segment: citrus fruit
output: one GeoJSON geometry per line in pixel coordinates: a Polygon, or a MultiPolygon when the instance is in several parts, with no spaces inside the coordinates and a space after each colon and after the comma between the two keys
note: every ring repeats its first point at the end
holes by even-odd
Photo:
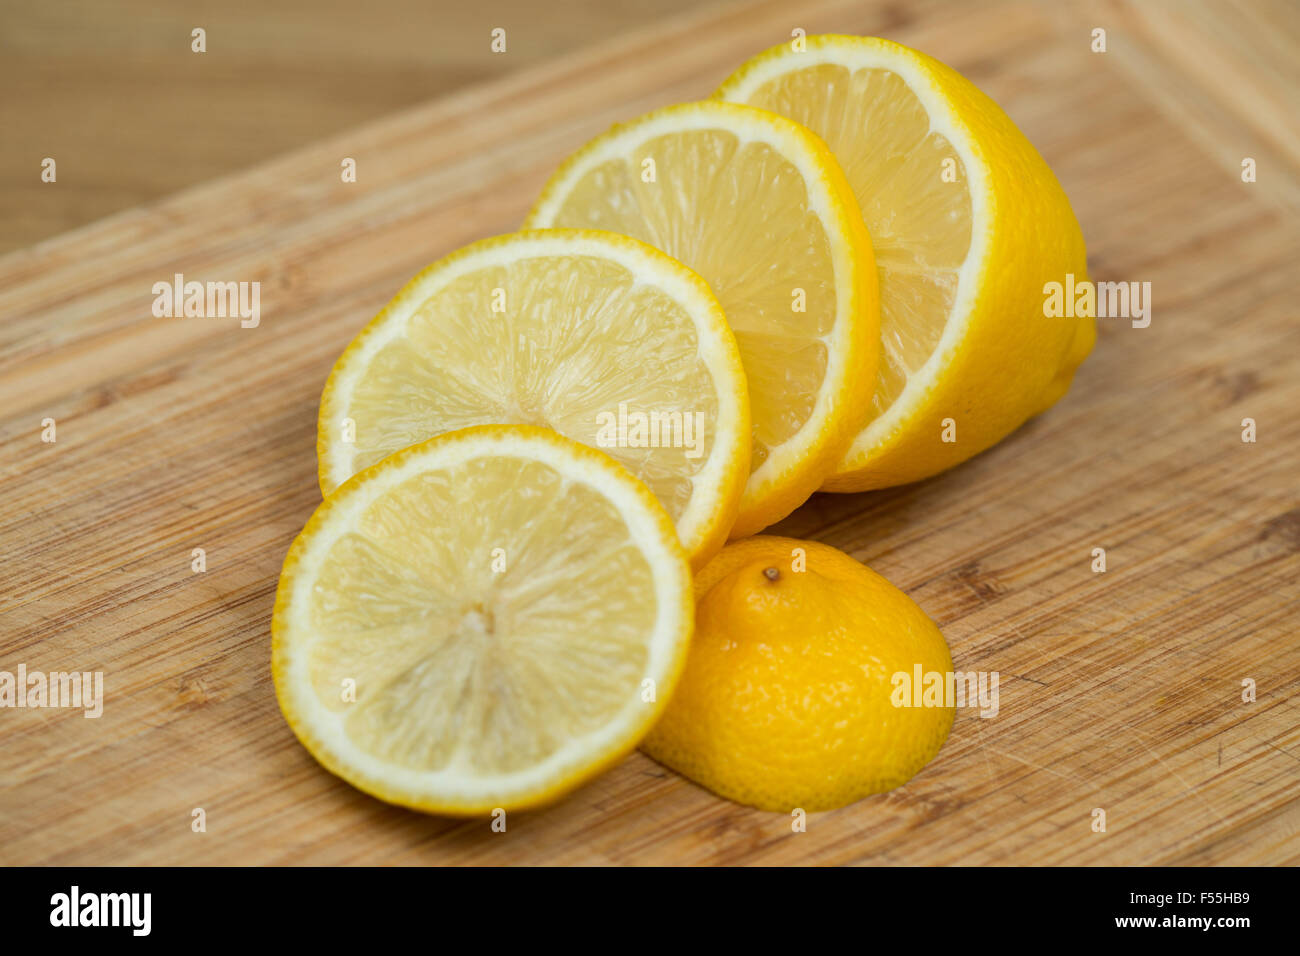
{"type": "Polygon", "coordinates": [[[549,427],[612,455],[651,488],[673,519],[686,549],[699,564],[723,545],[734,520],[748,474],[750,422],[745,380],[736,345],[719,306],[701,278],[659,251],[627,237],[591,231],[555,230],[508,235],[471,244],[423,270],[366,326],[336,362],[321,399],[318,432],[319,476],[323,494],[395,451],[438,434],[476,424],[515,423],[549,427]]]}
{"type": "Polygon", "coordinates": [[[909,482],[935,474],[984,450],[1060,398],[1096,339],[1093,318],[1045,318],[1045,283],[1087,279],[1084,239],[1066,196],[1047,164],[999,106],[951,68],[914,50],[883,39],[829,35],[808,37],[802,53],[784,43],[748,61],[723,83],[716,96],[778,112],[809,127],[826,141],[845,172],[872,238],[879,275],[881,353],[870,418],[823,486],[826,491],[858,491],[909,482]]]}
{"type": "Polygon", "coordinates": [[[653,758],[724,797],[769,811],[828,810],[904,784],[937,754],[953,723],[955,710],[950,701],[934,701],[940,706],[895,706],[896,674],[950,674],[952,666],[947,644],[935,624],[900,590],[844,553],[823,544],[771,536],[760,536],[729,544],[696,576],[696,631],[689,660],[676,693],[641,748],[653,758]]]}
{"type": "Polygon", "coordinates": [[[751,471],[731,537],[751,534],[789,514],[827,478],[865,419],[874,375],[878,312],[870,242],[845,178],[822,142],[798,125],[769,112],[713,101],[667,107],[612,129],[583,147],[554,174],[527,220],[527,225],[601,228],[630,235],[658,247],[698,272],[712,287],[737,338],[749,386],[754,438],[751,471]]]}
{"type": "Polygon", "coordinates": [[[689,566],[667,514],[648,489],[611,458],[551,430],[519,425],[473,427],[431,439],[394,454],[350,479],[322,503],[287,553],[273,614],[273,677],[282,712],[301,742],[326,769],[383,800],[431,812],[468,815],[526,807],[555,798],[629,751],[652,724],[672,691],[685,658],[692,627],[689,566]]]}

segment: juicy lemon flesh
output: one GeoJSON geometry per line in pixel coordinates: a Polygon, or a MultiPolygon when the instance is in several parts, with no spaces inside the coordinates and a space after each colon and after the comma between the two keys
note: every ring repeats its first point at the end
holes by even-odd
{"type": "Polygon", "coordinates": [[[965,169],[958,153],[943,135],[930,129],[929,115],[913,92],[894,71],[872,68],[851,69],[837,64],[822,64],[787,72],[759,86],[746,103],[782,114],[810,128],[824,140],[840,162],[872,239],[879,278],[882,348],[872,406],[873,420],[890,407],[937,347],[956,300],[959,273],[971,246],[972,210],[965,169]]]}
{"type": "Polygon", "coordinates": [[[310,682],[322,705],[334,712],[347,711],[341,729],[360,749],[391,765],[417,771],[456,771],[472,777],[507,774],[537,765],[573,739],[597,732],[629,707],[646,672],[649,637],[658,613],[654,590],[626,584],[653,578],[645,555],[634,545],[624,519],[607,498],[541,462],[502,458],[479,458],[418,475],[382,493],[332,545],[321,565],[309,598],[310,623],[316,637],[308,652],[310,682]],[[348,678],[355,681],[355,702],[345,702],[338,690],[348,678]]]}
{"type": "Polygon", "coordinates": [[[698,472],[709,462],[716,436],[707,424],[718,422],[718,388],[699,352],[699,334],[685,307],[661,290],[641,282],[622,264],[590,255],[553,255],[522,259],[470,271],[437,290],[415,309],[402,336],[394,338],[377,354],[351,392],[345,416],[357,422],[352,474],[396,451],[442,433],[478,424],[521,424],[548,427],[588,446],[600,447],[648,485],[676,523],[688,505],[698,472]],[[652,447],[627,447],[598,442],[601,412],[616,415],[622,402],[630,413],[658,414],[674,435],[652,447]],[[704,424],[689,435],[685,427],[704,424]]]}
{"type": "Polygon", "coordinates": [[[735,133],[717,128],[679,131],[645,139],[622,156],[596,164],[573,184],[548,226],[606,229],[642,240],[686,264],[708,281],[736,337],[749,386],[753,435],[751,474],[767,460],[771,451],[795,436],[811,417],[829,364],[827,342],[837,314],[836,288],[830,240],[821,219],[810,206],[807,186],[798,169],[767,143],[742,141],[735,133]],[[646,159],[654,159],[654,182],[643,181],[646,159]],[[804,312],[794,310],[795,289],[803,290],[804,312]]]}

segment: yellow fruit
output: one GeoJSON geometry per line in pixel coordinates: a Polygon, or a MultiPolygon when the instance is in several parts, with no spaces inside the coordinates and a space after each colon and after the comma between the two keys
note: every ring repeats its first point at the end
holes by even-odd
{"type": "Polygon", "coordinates": [[[467,815],[531,806],[557,797],[631,750],[657,717],[680,675],[693,627],[689,567],[670,520],[648,489],[609,457],[546,429],[527,426],[480,426],[444,435],[403,450],[356,475],[323,502],[289,550],[280,579],[273,619],[273,676],[282,712],[304,746],[329,770],[375,797],[428,812],[467,815]]]}
{"type": "Polygon", "coordinates": [[[655,759],[725,798],[770,811],[825,811],[904,784],[938,753],[955,718],[951,700],[936,706],[895,706],[896,699],[909,700],[895,674],[950,674],[952,667],[948,647],[936,625],[902,592],[846,554],[820,543],[763,535],[730,544],[696,576],[697,618],[691,654],[676,694],[641,748],[655,759]]]}
{"type": "Polygon", "coordinates": [[[318,431],[319,481],[325,495],[359,471],[398,450],[438,434],[476,424],[513,423],[546,426],[611,455],[649,485],[674,520],[684,546],[699,566],[723,545],[733,523],[748,474],[750,421],[745,379],[734,337],[715,298],[701,278],[659,251],[627,237],[591,231],[551,230],[508,235],[475,243],[425,268],[356,338],[335,364],[322,396],[318,431]]]}
{"type": "Polygon", "coordinates": [[[1046,163],[1003,111],[966,79],[937,60],[884,39],[829,35],[808,37],[804,53],[783,44],[748,61],[721,85],[717,97],[772,110],[805,124],[826,141],[844,169],[872,238],[879,275],[882,345],[871,418],[822,487],[830,491],[859,491],[909,482],[935,474],[983,451],[1060,398],[1096,340],[1093,318],[1045,318],[1045,283],[1087,279],[1085,243],[1066,196],[1046,163]],[[944,436],[945,419],[953,419],[956,441],[944,441],[944,436]]]}
{"type": "Polygon", "coordinates": [[[827,478],[866,418],[876,361],[878,309],[870,242],[846,180],[823,143],[798,125],[768,112],[714,101],[670,106],[614,128],[582,148],[553,175],[526,225],[600,228],[633,236],[659,248],[696,270],[712,287],[737,338],[748,381],[753,423],[752,469],[731,537],[751,534],[789,514],[827,478]]]}

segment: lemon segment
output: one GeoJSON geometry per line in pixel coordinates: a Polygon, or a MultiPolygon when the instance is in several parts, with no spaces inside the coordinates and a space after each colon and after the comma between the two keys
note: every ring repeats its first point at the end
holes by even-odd
{"type": "Polygon", "coordinates": [[[546,429],[527,426],[476,426],[407,448],[360,473],[324,501],[290,549],[281,575],[273,619],[273,673],[280,706],[301,742],[328,770],[381,799],[431,812],[468,815],[535,805],[562,794],[632,749],[669,699],[685,658],[692,627],[689,566],[669,517],[644,484],[607,456],[546,429]]]}
{"type": "Polygon", "coordinates": [[[722,84],[716,97],[772,110],[804,124],[825,140],[843,169],[872,238],[879,275],[881,352],[870,418],[825,483],[824,491],[860,491],[917,480],[937,473],[984,450],[1060,398],[1095,339],[1093,318],[1046,318],[1043,309],[1045,283],[1087,276],[1085,246],[1068,200],[1046,163],[1001,109],[971,83],[939,61],[883,39],[828,35],[808,37],[803,53],[783,44],[749,60],[722,84]]]}
{"type": "Polygon", "coordinates": [[[702,279],[661,252],[627,237],[593,231],[547,230],[509,235],[475,243],[433,264],[412,280],[356,338],[335,364],[322,396],[318,432],[319,480],[326,495],[357,472],[410,445],[442,433],[477,424],[514,423],[548,427],[611,455],[651,488],[675,522],[683,543],[698,565],[722,547],[735,517],[748,475],[750,418],[746,383],[737,345],[718,303],[702,279]]]}
{"type": "Polygon", "coordinates": [[[771,536],[759,536],[729,544],[696,576],[697,619],[691,654],[676,695],[641,747],[651,757],[727,799],[777,812],[829,810],[906,783],[938,753],[954,722],[953,702],[932,695],[925,706],[908,706],[915,698],[899,691],[901,676],[944,680],[952,671],[951,657],[941,631],[907,595],[851,557],[825,544],[771,536]]]}
{"type": "Polygon", "coordinates": [[[878,309],[871,243],[846,180],[823,143],[798,125],[766,111],[712,101],[668,107],[612,129],[577,152],[554,174],[527,220],[527,225],[595,228],[627,234],[661,249],[702,275],[717,296],[737,339],[749,387],[753,442],[751,470],[732,537],[751,534],[789,514],[828,476],[867,417],[878,346],[878,309]]]}

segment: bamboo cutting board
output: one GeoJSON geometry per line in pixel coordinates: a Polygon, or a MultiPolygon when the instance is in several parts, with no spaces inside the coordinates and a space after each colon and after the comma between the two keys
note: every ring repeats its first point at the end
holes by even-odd
{"type": "Polygon", "coordinates": [[[0,260],[0,669],[104,671],[103,717],[67,710],[0,710],[0,863],[1300,863],[1300,460],[1299,151],[1296,128],[1300,21],[1282,5],[873,4],[821,1],[725,8],[489,83],[0,260]],[[808,827],[719,800],[638,754],[550,809],[511,816],[507,831],[389,808],[329,776],[300,748],[277,711],[269,674],[269,620],[280,561],[315,504],[315,408],[329,365],[355,332],[419,268],[458,245],[514,228],[561,157],[610,124],[666,103],[705,96],[743,58],[789,37],[792,29],[889,36],[946,60],[999,100],[1057,171],[1083,224],[1093,278],[1152,283],[1151,326],[1104,319],[1097,347],[1062,403],[974,461],[918,485],[863,495],[818,496],[774,530],[839,546],[904,588],[944,629],[958,669],[1000,673],[1000,712],[989,720],[963,709],[940,756],[904,788],[808,820],[808,827]],[[152,285],[179,272],[188,279],[261,282],[261,320],[154,318],[152,285]],[[358,183],[339,182],[342,158],[356,159],[358,183]],[[1241,181],[1242,157],[1256,159],[1258,182],[1241,181]],[[1096,27],[1107,29],[1107,53],[1090,51],[1096,27]],[[1242,442],[1242,419],[1256,421],[1257,442],[1242,442]],[[1106,549],[1107,571],[1093,572],[1093,548],[1106,549]],[[55,419],[57,441],[41,441],[45,418],[55,419]],[[206,571],[192,571],[193,548],[205,550],[206,571]]]}

